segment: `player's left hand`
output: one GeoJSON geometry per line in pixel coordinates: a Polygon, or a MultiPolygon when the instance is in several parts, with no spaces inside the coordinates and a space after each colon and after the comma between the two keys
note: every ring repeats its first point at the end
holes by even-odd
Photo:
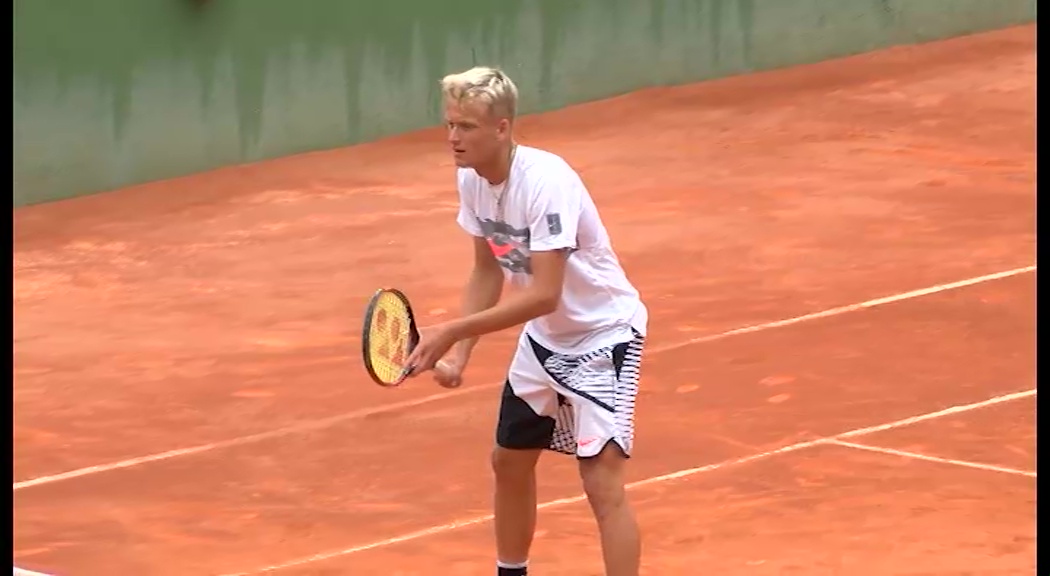
{"type": "Polygon", "coordinates": [[[408,376],[412,377],[426,371],[432,370],[437,362],[442,359],[456,342],[456,338],[449,326],[440,324],[432,327],[421,329],[419,342],[405,363],[408,376]]]}
{"type": "Polygon", "coordinates": [[[462,367],[453,361],[445,359],[437,362],[433,370],[434,380],[441,386],[445,388],[456,388],[462,385],[462,367]]]}

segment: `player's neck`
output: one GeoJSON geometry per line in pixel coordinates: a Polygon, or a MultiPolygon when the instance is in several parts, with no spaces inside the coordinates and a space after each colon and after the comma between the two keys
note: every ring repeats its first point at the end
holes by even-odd
{"type": "Polygon", "coordinates": [[[499,151],[492,161],[483,166],[475,168],[476,172],[493,186],[497,186],[503,183],[508,179],[513,159],[514,151],[517,145],[513,141],[499,151]]]}

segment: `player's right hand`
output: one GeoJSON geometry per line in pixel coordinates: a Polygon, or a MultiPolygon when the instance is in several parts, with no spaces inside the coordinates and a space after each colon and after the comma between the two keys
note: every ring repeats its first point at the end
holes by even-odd
{"type": "Polygon", "coordinates": [[[462,369],[456,364],[447,360],[440,360],[435,365],[433,371],[434,378],[437,383],[443,387],[448,388],[458,388],[462,383],[462,369]]]}

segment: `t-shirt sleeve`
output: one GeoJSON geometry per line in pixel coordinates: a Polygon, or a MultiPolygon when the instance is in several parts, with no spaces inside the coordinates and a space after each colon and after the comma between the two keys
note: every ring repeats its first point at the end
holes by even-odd
{"type": "Polygon", "coordinates": [[[581,187],[569,177],[552,175],[542,179],[534,186],[528,211],[528,223],[530,234],[530,251],[534,252],[576,248],[578,225],[582,209],[582,194],[581,187]]]}
{"type": "Polygon", "coordinates": [[[473,204],[474,199],[467,191],[467,183],[461,171],[457,171],[457,184],[459,199],[459,210],[457,218],[457,223],[468,233],[474,236],[480,237],[485,236],[477,221],[475,215],[475,208],[473,204]]]}

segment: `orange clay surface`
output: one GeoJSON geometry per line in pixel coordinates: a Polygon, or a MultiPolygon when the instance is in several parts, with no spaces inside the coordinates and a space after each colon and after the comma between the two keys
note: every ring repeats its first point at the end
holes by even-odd
{"type": "MultiPolygon", "coordinates": [[[[1020,28],[691,86],[653,89],[520,120],[519,140],[561,154],[580,171],[596,199],[624,265],[651,308],[650,343],[639,400],[637,450],[630,467],[631,492],[645,536],[644,574],[659,576],[965,574],[1033,574],[1035,547],[1035,394],[847,438],[851,442],[904,453],[887,453],[813,440],[1035,388],[1035,273],[1030,270],[957,288],[943,284],[1035,265],[1035,28],[1020,28]],[[723,337],[722,332],[929,287],[941,288],[874,307],[723,337]]],[[[494,571],[488,460],[500,384],[516,332],[496,334],[482,341],[464,387],[450,393],[423,377],[394,390],[374,386],[361,369],[359,327],[364,304],[375,287],[396,286],[410,294],[424,324],[451,317],[470,264],[470,241],[457,227],[453,167],[440,130],[428,130],[356,147],[297,156],[17,210],[14,216],[14,564],[65,575],[199,576],[272,571],[290,575],[491,575],[494,571]]],[[[599,542],[571,459],[549,454],[541,461],[539,530],[532,559],[536,575],[600,575],[599,542]]]]}

